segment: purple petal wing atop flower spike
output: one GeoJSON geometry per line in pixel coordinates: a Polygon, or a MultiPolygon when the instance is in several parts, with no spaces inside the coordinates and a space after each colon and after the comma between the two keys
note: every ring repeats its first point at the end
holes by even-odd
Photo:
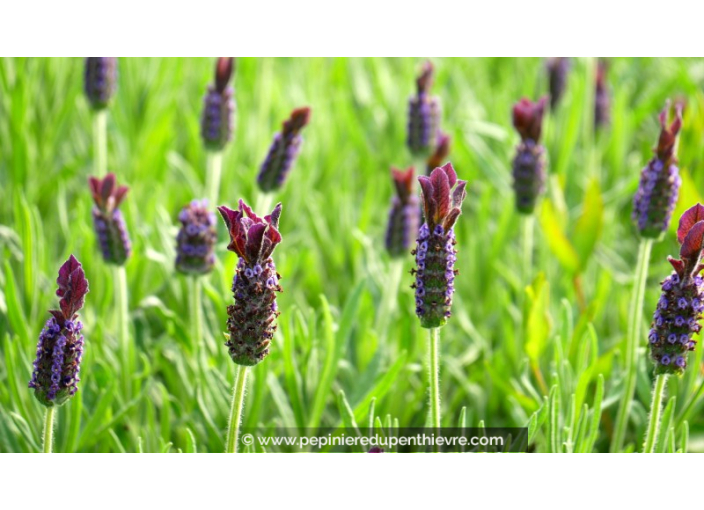
{"type": "Polygon", "coordinates": [[[413,192],[413,184],[414,168],[411,167],[404,171],[392,167],[391,171],[394,184],[399,198],[402,203],[406,203],[413,192]]]}
{"type": "Polygon", "coordinates": [[[101,186],[100,193],[103,204],[107,204],[108,200],[112,195],[116,182],[116,178],[113,173],[109,173],[102,181],[101,186]]]}
{"type": "Polygon", "coordinates": [[[692,227],[697,223],[704,220],[704,207],[698,203],[684,212],[679,221],[677,233],[678,243],[683,244],[686,236],[692,227]]]}
{"type": "Polygon", "coordinates": [[[216,90],[221,93],[223,93],[227,87],[234,69],[234,57],[219,57],[216,64],[215,78],[216,90]]]}
{"type": "Polygon", "coordinates": [[[681,247],[680,254],[681,258],[687,261],[688,266],[693,266],[697,264],[703,247],[702,243],[704,239],[704,221],[700,221],[690,228],[686,235],[681,247]]]}
{"type": "Polygon", "coordinates": [[[119,186],[113,195],[114,199],[114,206],[117,207],[121,204],[130,188],[126,186],[119,186]]]}
{"type": "Polygon", "coordinates": [[[532,140],[537,143],[540,139],[542,126],[542,121],[547,101],[547,97],[543,97],[535,103],[526,98],[522,98],[513,108],[513,124],[523,140],[532,140]]]}
{"type": "Polygon", "coordinates": [[[61,266],[57,280],[58,288],[56,292],[57,296],[61,297],[60,304],[61,311],[65,320],[70,320],[83,307],[85,296],[88,291],[88,283],[81,265],[72,254],[67,261],[61,266]]]}
{"type": "Polygon", "coordinates": [[[285,137],[290,136],[294,136],[297,134],[309,123],[311,115],[311,109],[308,107],[302,107],[293,110],[289,119],[283,122],[282,135],[285,137]]]}
{"type": "Polygon", "coordinates": [[[278,203],[270,215],[265,216],[264,220],[266,221],[276,229],[278,229],[279,225],[279,220],[282,208],[282,204],[278,203]]]}
{"type": "Polygon", "coordinates": [[[447,134],[440,132],[437,139],[437,144],[435,150],[428,159],[426,164],[427,168],[426,168],[428,175],[435,168],[441,166],[448,156],[450,149],[451,137],[447,134]]]}
{"type": "Polygon", "coordinates": [[[434,199],[436,205],[435,214],[432,219],[428,218],[429,226],[431,221],[433,225],[438,224],[449,212],[451,199],[450,192],[451,187],[448,173],[444,167],[432,171],[430,178],[433,185],[434,199]]]}
{"type": "Polygon", "coordinates": [[[467,182],[462,180],[457,181],[457,185],[454,190],[452,196],[452,208],[460,208],[463,202],[466,197],[466,186],[467,182]]]}
{"type": "Polygon", "coordinates": [[[245,259],[250,262],[259,260],[262,249],[264,235],[268,225],[264,223],[257,223],[248,228],[245,250],[246,255],[245,259]]]}
{"type": "Polygon", "coordinates": [[[432,84],[434,72],[434,68],[432,62],[428,61],[423,63],[421,73],[416,80],[417,90],[419,94],[428,93],[432,84]]]}
{"type": "Polygon", "coordinates": [[[457,175],[451,163],[447,162],[444,166],[440,167],[444,170],[448,178],[450,189],[454,186],[457,181],[457,175]]]}
{"type": "Polygon", "coordinates": [[[660,114],[659,119],[661,126],[661,131],[658,144],[655,150],[659,159],[667,164],[672,163],[676,163],[676,159],[674,153],[677,137],[682,125],[682,104],[678,102],[675,106],[675,117],[668,128],[667,121],[669,105],[668,103],[665,108],[660,114]]]}
{"type": "Polygon", "coordinates": [[[431,181],[430,177],[423,176],[419,176],[418,180],[422,190],[423,203],[424,211],[426,219],[434,218],[436,206],[434,196],[434,192],[433,185],[431,181]]]}

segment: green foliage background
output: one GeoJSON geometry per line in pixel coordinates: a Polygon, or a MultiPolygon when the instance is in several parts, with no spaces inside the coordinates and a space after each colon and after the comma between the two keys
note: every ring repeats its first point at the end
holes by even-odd
{"type": "MultiPolygon", "coordinates": [[[[212,80],[213,59],[119,59],[119,89],[109,112],[109,169],[132,188],[123,207],[135,250],[127,265],[132,341],[129,353],[117,351],[112,272],[101,260],[92,229],[87,179],[92,167],[91,113],[82,92],[82,59],[1,59],[0,70],[0,451],[37,451],[40,447],[43,409],[27,388],[38,334],[56,300],[54,283],[59,266],[72,252],[83,263],[91,288],[82,314],[87,345],[79,393],[57,413],[56,451],[223,451],[234,368],[222,343],[236,256],[226,251],[226,233],[220,225],[217,269],[204,280],[205,331],[202,338],[191,338],[187,279],[173,272],[176,217],[183,204],[203,195],[206,155],[198,134],[204,87],[212,80]],[[199,365],[196,350],[203,343],[206,361],[199,365]]],[[[611,60],[612,126],[595,135],[592,126],[594,59],[574,59],[563,104],[550,114],[543,134],[549,154],[550,188],[537,214],[533,281],[526,281],[521,269],[520,217],[514,211],[509,164],[518,138],[510,123],[510,106],[522,96],[534,98],[547,91],[543,59],[437,59],[435,91],[444,104],[443,128],[453,136],[450,160],[470,186],[463,214],[457,225],[459,275],[453,317],[441,332],[443,423],[494,426],[526,426],[537,451],[607,451],[623,382],[623,347],[638,240],[630,220],[632,196],[658,134],[657,114],[668,97],[687,101],[679,153],[684,182],[676,215],[700,199],[703,190],[704,60],[620,59],[611,60]]],[[[280,297],[280,324],[272,354],[251,372],[243,425],[319,427],[355,422],[423,426],[427,414],[426,337],[414,314],[409,255],[404,261],[403,284],[396,300],[388,291],[393,266],[382,245],[392,187],[388,168],[413,163],[405,145],[406,107],[420,59],[249,59],[238,59],[235,83],[238,108],[236,136],[225,152],[220,202],[234,207],[240,197],[256,203],[255,177],[273,134],[295,106],[310,105],[314,111],[301,155],[284,190],[277,196],[284,204],[281,226],[284,241],[275,254],[285,291],[280,297]]],[[[660,449],[704,450],[702,407],[702,348],[698,345],[685,378],[670,380],[660,449]]],[[[644,432],[652,375],[643,341],[627,449],[638,449],[644,432]]],[[[670,272],[665,256],[678,250],[673,230],[653,250],[643,315],[648,322],[658,298],[658,282],[670,272]]]]}

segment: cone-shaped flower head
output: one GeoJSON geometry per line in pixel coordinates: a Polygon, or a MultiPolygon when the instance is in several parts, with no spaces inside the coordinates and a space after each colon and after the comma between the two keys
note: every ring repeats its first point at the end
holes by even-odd
{"type": "Polygon", "coordinates": [[[548,73],[550,100],[550,106],[551,110],[555,110],[565,92],[570,64],[570,59],[566,57],[554,57],[547,60],[547,65],[546,65],[548,73]]]}
{"type": "Polygon", "coordinates": [[[209,85],[204,100],[204,106],[201,121],[201,135],[205,145],[208,149],[216,151],[222,150],[232,137],[234,126],[234,118],[236,107],[233,87],[229,85],[235,66],[235,61],[233,57],[220,57],[216,63],[214,84],[209,85]]]}
{"type": "Polygon", "coordinates": [[[516,150],[516,154],[513,161],[513,181],[517,210],[523,214],[531,214],[535,207],[537,200],[545,189],[546,175],[545,149],[539,143],[547,98],[543,97],[535,103],[525,98],[521,99],[513,108],[513,125],[520,135],[521,141],[516,150]]]}
{"type": "Polygon", "coordinates": [[[91,106],[95,110],[100,110],[107,107],[116,90],[117,84],[117,57],[89,57],[85,59],[84,78],[84,91],[91,106]]]}
{"type": "Polygon", "coordinates": [[[260,218],[240,199],[238,210],[234,211],[224,206],[218,208],[227,226],[231,241],[227,248],[240,256],[232,286],[235,304],[227,307],[229,340],[225,344],[233,361],[239,365],[252,366],[263,360],[269,354],[269,347],[276,329],[276,319],[279,314],[276,301],[276,292],[283,292],[279,282],[280,276],[277,272],[271,255],[282,239],[278,227],[282,204],[278,204],[270,215],[260,218]]]}
{"type": "Polygon", "coordinates": [[[451,308],[454,289],[454,278],[458,271],[453,268],[456,259],[455,238],[453,227],[461,212],[461,206],[466,194],[466,181],[458,180],[452,165],[450,163],[435,169],[430,176],[419,176],[426,222],[420,227],[416,247],[411,253],[415,255],[416,267],[412,272],[417,278],[412,286],[415,290],[416,312],[423,328],[434,328],[443,326],[451,315],[451,308]]]}
{"type": "Polygon", "coordinates": [[[260,168],[257,180],[260,189],[265,192],[270,192],[280,189],[284,184],[289,173],[292,168],[299,153],[303,142],[301,131],[310,122],[311,110],[307,107],[303,107],[294,110],[284,123],[281,132],[276,133],[265,159],[260,168]]]}
{"type": "Polygon", "coordinates": [[[214,247],[217,237],[215,226],[215,215],[207,209],[207,199],[202,201],[194,200],[182,209],[178,218],[182,225],[177,236],[177,250],[176,267],[178,271],[187,274],[203,274],[211,271],[215,262],[214,247]]]}
{"type": "Polygon", "coordinates": [[[438,139],[438,134],[441,118],[441,105],[438,98],[430,95],[430,89],[433,81],[434,69],[431,61],[426,61],[423,65],[421,73],[416,80],[416,94],[410,97],[409,102],[407,132],[407,145],[412,153],[419,156],[427,156],[433,151],[438,139]]]}
{"type": "Polygon", "coordinates": [[[641,236],[648,238],[660,238],[668,228],[678,198],[681,182],[675,152],[678,134],[682,125],[681,106],[677,105],[675,109],[675,117],[671,124],[667,124],[668,108],[667,106],[659,116],[661,131],[657,147],[654,149],[655,155],[641,173],[639,186],[634,198],[634,204],[632,218],[641,236]]]}
{"type": "Polygon", "coordinates": [[[595,91],[594,120],[595,128],[597,129],[605,127],[609,124],[610,118],[610,98],[606,79],[607,63],[601,59],[597,64],[595,91]]]}
{"type": "Polygon", "coordinates": [[[129,188],[125,186],[117,186],[115,174],[109,173],[105,178],[101,179],[94,177],[89,177],[89,184],[95,204],[92,210],[95,229],[105,262],[118,265],[123,265],[131,253],[131,244],[122,213],[119,208],[129,188]]]}
{"type": "Polygon", "coordinates": [[[429,176],[432,170],[443,165],[446,161],[450,152],[451,136],[441,131],[438,134],[438,139],[434,151],[427,160],[426,165],[426,174],[429,176]]]}
{"type": "Polygon", "coordinates": [[[48,407],[61,405],[76,393],[84,344],[84,338],[81,332],[83,326],[79,320],[77,312],[83,307],[85,296],[88,292],[88,283],[80,263],[72,254],[59,270],[57,295],[60,299],[60,310],[49,310],[52,316],[46,323],[39,337],[32,376],[28,386],[34,389],[35,398],[48,407]]]}
{"type": "Polygon", "coordinates": [[[402,257],[407,254],[410,249],[413,237],[418,231],[420,220],[420,209],[418,196],[413,193],[413,184],[414,170],[412,167],[405,171],[392,168],[391,172],[395,187],[396,194],[392,198],[386,237],[386,247],[391,257],[402,257]]]}
{"type": "Polygon", "coordinates": [[[704,206],[697,204],[685,212],[680,219],[677,235],[680,245],[680,259],[668,258],[675,271],[662,282],[662,293],[655,312],[648,337],[656,374],[682,374],[687,366],[687,354],[695,348],[696,342],[692,336],[701,331],[700,323],[704,309],[704,280],[699,274],[703,267],[700,263],[704,238],[704,206]]]}

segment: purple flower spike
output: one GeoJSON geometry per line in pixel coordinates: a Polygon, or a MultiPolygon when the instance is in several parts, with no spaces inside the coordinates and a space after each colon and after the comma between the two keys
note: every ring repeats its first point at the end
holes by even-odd
{"type": "Polygon", "coordinates": [[[454,278],[458,272],[454,267],[457,252],[454,248],[456,243],[453,227],[461,212],[462,203],[466,195],[466,181],[458,180],[452,165],[450,163],[435,169],[429,177],[423,176],[418,177],[421,187],[426,223],[422,225],[419,231],[416,248],[412,252],[416,259],[416,269],[412,270],[417,279],[411,287],[415,289],[416,305],[416,312],[423,328],[434,328],[443,326],[451,315],[452,297],[454,289],[454,278]]]}
{"type": "Polygon", "coordinates": [[[596,80],[595,87],[594,124],[596,129],[605,128],[610,123],[610,97],[606,81],[607,64],[606,61],[601,60],[597,63],[596,80]]]}
{"type": "Polygon", "coordinates": [[[396,194],[392,199],[386,236],[386,248],[392,257],[401,257],[408,254],[412,240],[412,236],[418,232],[420,220],[420,208],[418,196],[413,193],[413,184],[414,170],[412,167],[405,171],[395,169],[391,170],[396,192],[396,194]]]}
{"type": "Polygon", "coordinates": [[[208,210],[206,200],[201,201],[195,200],[183,208],[179,215],[179,220],[182,224],[177,237],[177,250],[176,267],[178,271],[187,274],[204,274],[211,271],[215,262],[214,247],[217,237],[215,226],[215,215],[208,210]]]}
{"type": "Polygon", "coordinates": [[[118,265],[123,265],[131,254],[131,244],[123,216],[119,208],[129,188],[125,186],[117,186],[115,174],[109,173],[103,180],[93,177],[89,177],[89,184],[95,204],[92,210],[95,229],[101,249],[102,255],[105,262],[118,265]]]}
{"type": "Polygon", "coordinates": [[[201,119],[201,136],[207,148],[216,151],[221,151],[232,138],[234,129],[234,118],[236,107],[234,96],[234,89],[229,85],[235,66],[235,61],[233,57],[219,57],[216,63],[214,84],[209,86],[204,99],[204,106],[201,119]]]}
{"type": "Polygon", "coordinates": [[[416,81],[417,93],[409,99],[407,134],[407,146],[414,155],[426,156],[433,151],[438,140],[439,129],[441,118],[441,105],[438,98],[430,95],[430,89],[433,81],[434,69],[431,61],[426,61],[423,65],[422,70],[416,81]]]}
{"type": "Polygon", "coordinates": [[[299,154],[303,141],[301,131],[310,122],[311,112],[310,108],[304,107],[293,110],[290,117],[283,124],[282,131],[276,134],[265,159],[261,166],[257,181],[261,191],[270,192],[280,189],[284,184],[299,154]]]}
{"type": "Polygon", "coordinates": [[[634,198],[634,204],[632,218],[636,225],[641,236],[648,238],[660,238],[668,228],[678,198],[681,181],[675,155],[676,140],[682,124],[682,116],[681,105],[675,106],[675,117],[671,124],[667,126],[667,106],[659,116],[661,127],[660,139],[655,150],[655,156],[642,171],[638,189],[634,198]]]}
{"type": "Polygon", "coordinates": [[[653,318],[650,336],[651,357],[655,364],[655,373],[682,374],[686,367],[687,353],[695,349],[696,341],[691,337],[701,331],[702,305],[704,298],[704,285],[699,274],[704,266],[700,264],[704,239],[704,206],[697,204],[685,212],[679,220],[678,240],[681,245],[680,259],[668,258],[675,271],[662,282],[662,294],[653,318]]]}
{"type": "Polygon", "coordinates": [[[550,98],[550,106],[551,110],[555,110],[565,92],[570,64],[570,59],[566,57],[555,57],[548,59],[546,67],[547,67],[549,84],[550,98]]]}
{"type": "Polygon", "coordinates": [[[85,296],[89,292],[88,283],[81,265],[72,254],[60,269],[57,280],[58,288],[56,294],[60,299],[60,310],[50,310],[51,315],[39,337],[31,380],[27,387],[34,389],[35,396],[39,402],[48,407],[63,405],[78,389],[80,366],[83,353],[84,338],[80,333],[83,327],[78,318],[78,312],[84,304],[85,296]]]}
{"type": "Polygon", "coordinates": [[[240,256],[232,286],[235,304],[227,307],[229,339],[225,344],[233,361],[239,365],[252,366],[262,361],[269,354],[269,347],[276,329],[276,319],[279,314],[276,302],[276,292],[283,292],[279,282],[281,277],[277,272],[271,255],[282,239],[278,227],[282,204],[277,205],[272,213],[263,218],[259,217],[240,199],[238,211],[232,210],[224,206],[218,208],[227,226],[231,241],[227,248],[240,256]]]}
{"type": "Polygon", "coordinates": [[[439,132],[436,146],[434,151],[427,160],[426,167],[426,175],[430,175],[432,170],[443,165],[448,157],[450,150],[451,138],[447,133],[439,132]]]}
{"type": "Polygon", "coordinates": [[[543,118],[548,98],[544,97],[535,103],[525,98],[521,99],[513,108],[513,124],[521,138],[521,142],[516,149],[516,154],[513,161],[513,182],[516,200],[516,209],[523,214],[531,214],[534,210],[538,197],[544,192],[546,179],[545,149],[539,142],[541,134],[543,118]]]}
{"type": "Polygon", "coordinates": [[[94,110],[100,110],[106,108],[115,92],[117,85],[117,58],[113,57],[89,57],[85,59],[84,78],[84,91],[91,106],[94,110]]]}

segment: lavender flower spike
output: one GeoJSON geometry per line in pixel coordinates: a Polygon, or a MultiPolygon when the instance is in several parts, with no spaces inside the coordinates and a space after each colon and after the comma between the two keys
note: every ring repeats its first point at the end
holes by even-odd
{"type": "Polygon", "coordinates": [[[434,69],[431,61],[426,61],[423,66],[422,71],[416,82],[417,91],[415,96],[410,96],[408,110],[407,145],[414,155],[426,156],[432,152],[438,139],[438,135],[441,117],[441,105],[438,97],[430,95],[430,89],[432,84],[434,69]]]}
{"type": "Polygon", "coordinates": [[[543,97],[535,103],[525,98],[521,99],[513,108],[513,123],[521,138],[521,142],[516,149],[516,154],[513,161],[513,181],[517,211],[523,214],[531,214],[535,207],[539,196],[544,192],[546,179],[545,163],[545,149],[539,143],[547,98],[543,97]]]}
{"type": "Polygon", "coordinates": [[[91,106],[95,110],[100,110],[106,108],[115,92],[117,85],[117,57],[89,57],[85,59],[84,76],[84,91],[91,106]]]}
{"type": "Polygon", "coordinates": [[[92,210],[95,229],[101,249],[102,255],[105,262],[118,265],[123,265],[131,253],[131,245],[123,216],[119,208],[129,188],[125,186],[117,186],[115,174],[109,173],[103,180],[93,177],[88,178],[95,205],[92,210]]]}
{"type": "Polygon", "coordinates": [[[455,238],[453,227],[461,212],[461,206],[466,194],[466,181],[458,180],[451,163],[435,169],[429,177],[423,176],[418,177],[422,190],[422,196],[426,222],[420,228],[416,247],[412,252],[415,256],[416,268],[411,271],[417,278],[412,286],[415,290],[416,312],[423,328],[435,328],[443,326],[451,315],[451,308],[454,289],[454,277],[459,272],[453,268],[456,259],[455,238]]]}
{"type": "Polygon", "coordinates": [[[233,87],[229,83],[235,67],[234,57],[219,57],[216,63],[214,85],[209,85],[208,90],[204,98],[204,106],[201,121],[201,136],[207,148],[216,151],[221,151],[232,138],[234,127],[234,117],[236,106],[233,87]]]}
{"type": "Polygon", "coordinates": [[[547,67],[549,84],[550,98],[550,106],[551,110],[555,110],[564,94],[566,87],[569,69],[570,67],[570,59],[567,57],[555,57],[548,59],[546,67],[547,67]]]}
{"type": "Polygon", "coordinates": [[[418,232],[420,217],[420,210],[418,196],[413,193],[413,184],[414,170],[412,167],[405,171],[391,168],[392,176],[396,190],[396,194],[392,199],[386,236],[386,247],[390,255],[395,258],[402,257],[408,253],[413,235],[418,232]]]}
{"type": "Polygon", "coordinates": [[[177,247],[176,270],[186,274],[204,274],[211,271],[215,263],[214,248],[217,237],[215,226],[215,215],[207,209],[207,199],[202,201],[194,200],[182,209],[178,218],[182,225],[177,236],[177,247]]]}
{"type": "Polygon", "coordinates": [[[634,206],[631,219],[636,223],[640,236],[648,238],[660,238],[668,228],[678,197],[681,182],[675,153],[677,137],[682,125],[682,108],[679,103],[675,108],[675,118],[668,127],[667,123],[668,107],[664,109],[659,116],[661,131],[657,147],[654,149],[655,156],[642,171],[638,189],[634,198],[634,206]]]}
{"type": "Polygon", "coordinates": [[[39,337],[32,376],[28,386],[33,389],[36,399],[47,407],[60,406],[78,391],[80,365],[83,353],[84,338],[81,332],[83,326],[79,320],[77,312],[83,307],[85,296],[88,292],[88,283],[81,265],[72,254],[59,270],[57,295],[60,299],[60,310],[49,310],[52,316],[46,323],[39,337]]]}
{"type": "Polygon", "coordinates": [[[704,235],[704,206],[697,204],[685,212],[680,219],[677,235],[680,246],[680,259],[668,258],[675,271],[662,282],[662,294],[658,302],[648,337],[656,374],[682,374],[687,366],[687,353],[693,351],[696,345],[693,335],[701,331],[700,323],[704,309],[704,279],[699,274],[704,267],[701,263],[704,235]]]}
{"type": "Polygon", "coordinates": [[[260,189],[265,192],[270,192],[280,189],[283,185],[300,151],[303,141],[301,131],[310,122],[311,110],[307,106],[293,110],[289,118],[283,124],[282,132],[276,133],[265,159],[261,166],[257,181],[260,189]]]}
{"type": "Polygon", "coordinates": [[[280,276],[277,272],[271,255],[282,239],[278,227],[282,204],[278,204],[270,215],[260,218],[240,199],[238,211],[234,211],[224,206],[217,207],[229,230],[231,242],[227,248],[240,256],[232,286],[235,303],[227,308],[229,339],[225,344],[233,361],[238,365],[252,366],[262,361],[269,354],[269,347],[276,329],[276,319],[279,314],[276,301],[276,292],[283,292],[279,282],[280,276]]]}

